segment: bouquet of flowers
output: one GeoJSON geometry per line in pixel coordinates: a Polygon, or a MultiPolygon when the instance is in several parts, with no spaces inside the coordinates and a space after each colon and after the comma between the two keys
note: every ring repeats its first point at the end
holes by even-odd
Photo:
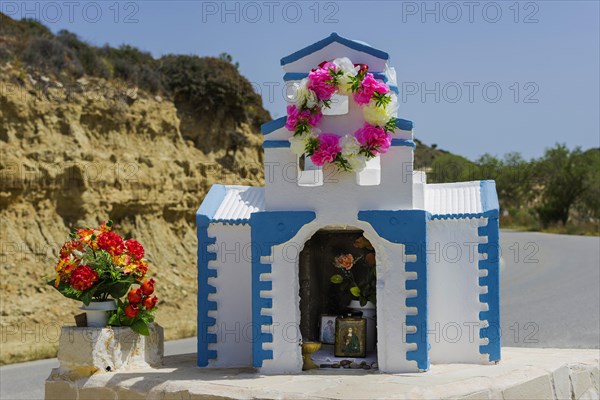
{"type": "Polygon", "coordinates": [[[335,284],[340,286],[342,294],[350,294],[351,298],[359,300],[361,306],[366,305],[369,301],[376,304],[376,271],[375,252],[370,242],[363,235],[354,242],[354,248],[363,250],[363,254],[356,258],[351,254],[342,254],[334,258],[334,266],[342,272],[331,276],[330,281],[335,284]],[[363,276],[358,282],[353,271],[354,266],[361,260],[364,260],[363,264],[366,270],[361,271],[363,276]]]}
{"type": "Polygon", "coordinates": [[[157,297],[149,297],[154,291],[154,279],[145,280],[149,265],[144,258],[144,247],[134,239],[125,240],[112,230],[113,226],[112,220],[104,223],[98,228],[81,228],[70,233],[70,240],[64,243],[59,252],[59,259],[55,267],[56,277],[47,283],[59,291],[63,296],[83,302],[87,306],[93,301],[117,300],[117,310],[109,317],[109,324],[117,326],[131,326],[134,331],[145,335],[149,334],[147,324],[153,322],[156,309],[157,297]],[[141,285],[138,289],[129,291],[133,284],[141,285]],[[126,294],[128,298],[126,303],[119,300],[126,294]]]}

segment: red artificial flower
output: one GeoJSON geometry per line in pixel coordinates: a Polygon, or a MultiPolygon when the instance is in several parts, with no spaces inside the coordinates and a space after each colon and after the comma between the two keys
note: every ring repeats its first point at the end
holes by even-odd
{"type": "Polygon", "coordinates": [[[142,291],[144,295],[148,296],[152,294],[154,291],[154,287],[155,281],[153,278],[142,283],[141,287],[141,291],[142,291]]]}
{"type": "Polygon", "coordinates": [[[135,304],[129,304],[124,308],[124,312],[127,317],[131,318],[135,318],[137,315],[139,311],[138,306],[135,304]]]}
{"type": "Polygon", "coordinates": [[[141,302],[142,300],[142,293],[141,289],[137,288],[139,289],[133,289],[129,291],[128,296],[128,301],[131,303],[137,304],[141,302]]]}
{"type": "Polygon", "coordinates": [[[106,251],[112,255],[119,255],[123,253],[124,249],[124,243],[122,238],[118,234],[108,231],[110,232],[105,232],[99,235],[97,242],[99,248],[106,251]]]}
{"type": "Polygon", "coordinates": [[[125,241],[125,245],[127,249],[127,250],[134,258],[134,259],[138,260],[143,258],[145,253],[144,248],[140,243],[133,239],[129,239],[125,241]]]}
{"type": "Polygon", "coordinates": [[[139,281],[140,280],[144,277],[148,270],[148,264],[146,261],[142,260],[137,260],[135,263],[135,274],[139,277],[139,281]]]}
{"type": "Polygon", "coordinates": [[[368,71],[368,67],[369,68],[367,64],[354,64],[355,67],[359,67],[359,72],[364,72],[368,71]]]}
{"type": "Polygon", "coordinates": [[[77,250],[82,251],[83,249],[83,245],[81,241],[79,240],[70,240],[72,241],[65,242],[61,248],[60,251],[60,258],[63,259],[68,258],[71,254],[73,250],[77,250]]]}
{"type": "Polygon", "coordinates": [[[158,301],[157,297],[155,296],[151,297],[146,297],[143,301],[143,306],[148,310],[150,310],[154,308],[158,301]]]}
{"type": "Polygon", "coordinates": [[[78,236],[81,242],[86,244],[91,247],[94,248],[94,244],[91,237],[97,233],[92,229],[86,228],[82,228],[75,231],[78,236]]]}
{"type": "Polygon", "coordinates": [[[112,225],[110,225],[105,221],[103,221],[101,225],[100,230],[102,233],[111,231],[112,229],[112,225]]]}
{"type": "Polygon", "coordinates": [[[69,256],[64,258],[60,258],[58,262],[55,267],[55,271],[57,272],[57,277],[56,277],[54,286],[58,287],[61,281],[64,280],[68,281],[70,276],[74,269],[78,268],[79,260],[69,256]]]}
{"type": "Polygon", "coordinates": [[[98,276],[97,272],[87,265],[76,267],[71,276],[70,282],[74,289],[81,291],[85,291],[95,284],[98,280],[98,276]]]}

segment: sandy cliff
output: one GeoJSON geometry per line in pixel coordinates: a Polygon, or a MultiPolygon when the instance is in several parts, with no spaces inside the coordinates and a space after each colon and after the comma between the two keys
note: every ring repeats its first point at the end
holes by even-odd
{"type": "Polygon", "coordinates": [[[119,232],[136,238],[146,247],[152,275],[157,277],[160,304],[157,321],[164,326],[167,338],[190,336],[196,331],[196,245],[194,214],[207,190],[214,182],[260,185],[263,179],[261,137],[249,124],[233,122],[225,116],[203,117],[176,107],[172,101],[138,90],[133,86],[86,76],[70,83],[53,76],[45,76],[22,66],[9,63],[3,66],[0,75],[0,134],[1,156],[0,167],[1,241],[2,245],[0,275],[2,342],[0,356],[1,363],[52,355],[56,346],[58,325],[71,323],[79,305],[44,285],[44,280],[52,275],[57,250],[72,227],[113,219],[119,226],[119,232]]]}

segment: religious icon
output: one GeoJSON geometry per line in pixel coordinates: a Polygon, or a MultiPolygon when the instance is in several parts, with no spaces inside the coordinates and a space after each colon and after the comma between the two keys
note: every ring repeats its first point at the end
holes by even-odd
{"type": "Polygon", "coordinates": [[[321,315],[320,335],[320,339],[321,343],[326,344],[335,344],[335,327],[336,315],[321,315]]]}
{"type": "Polygon", "coordinates": [[[359,317],[338,317],[336,321],[335,350],[335,357],[366,357],[366,319],[359,317]]]}

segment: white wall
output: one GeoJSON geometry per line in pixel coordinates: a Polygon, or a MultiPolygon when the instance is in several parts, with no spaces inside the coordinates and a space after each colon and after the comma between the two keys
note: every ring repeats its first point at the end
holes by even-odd
{"type": "Polygon", "coordinates": [[[217,350],[217,358],[209,361],[209,366],[216,367],[252,367],[252,309],[250,231],[250,225],[245,224],[233,225],[218,223],[210,223],[207,236],[216,238],[216,243],[208,247],[208,251],[214,251],[217,255],[217,259],[209,262],[209,268],[217,269],[217,278],[209,278],[209,284],[216,286],[216,293],[209,295],[209,300],[217,301],[217,310],[209,312],[209,316],[216,318],[216,323],[214,327],[209,328],[208,333],[217,333],[217,343],[208,345],[210,350],[217,350]]]}
{"type": "Polygon", "coordinates": [[[374,186],[359,186],[356,182],[356,177],[355,173],[337,172],[333,166],[326,166],[323,171],[324,179],[323,185],[314,187],[298,186],[297,181],[297,157],[287,148],[265,148],[265,204],[267,210],[274,211],[305,210],[309,209],[325,215],[334,212],[340,208],[344,208],[355,211],[362,210],[386,210],[413,209],[413,175],[412,171],[413,147],[391,147],[387,153],[381,156],[381,184],[374,186]]]}
{"type": "Polygon", "coordinates": [[[479,332],[482,325],[479,319],[479,312],[485,310],[479,300],[480,293],[477,244],[484,240],[478,236],[478,227],[485,225],[488,221],[484,218],[473,218],[469,219],[437,219],[428,221],[428,316],[430,351],[430,363],[483,363],[485,359],[479,352],[479,346],[483,343],[479,336],[479,332]]]}

